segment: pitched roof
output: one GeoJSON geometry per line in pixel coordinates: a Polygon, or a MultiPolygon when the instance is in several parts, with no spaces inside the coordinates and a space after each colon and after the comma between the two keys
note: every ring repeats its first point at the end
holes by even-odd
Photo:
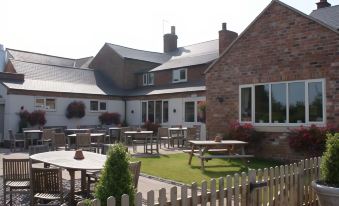
{"type": "Polygon", "coordinates": [[[171,57],[167,55],[167,54],[155,52],[146,51],[142,50],[135,49],[122,46],[109,43],[106,43],[107,45],[115,51],[123,58],[135,59],[138,60],[150,62],[160,63],[160,64],[165,62],[171,57]]]}
{"type": "Polygon", "coordinates": [[[17,73],[25,74],[25,78],[23,82],[14,81],[2,81],[3,84],[9,88],[14,89],[40,91],[58,92],[73,93],[88,94],[107,95],[114,95],[118,96],[122,94],[122,92],[114,87],[110,80],[99,72],[91,69],[84,69],[68,67],[27,62],[15,60],[10,60],[17,73]]]}
{"type": "Polygon", "coordinates": [[[337,6],[328,7],[315,10],[309,15],[314,18],[315,18],[332,27],[336,29],[339,29],[339,5],[335,5],[337,6]]]}
{"type": "Polygon", "coordinates": [[[89,62],[93,57],[88,57],[77,59],[68,58],[55,56],[44,54],[38,53],[19,50],[11,49],[7,48],[7,51],[9,55],[9,58],[21,61],[37,63],[44,64],[55,65],[69,67],[73,67],[84,68],[88,66],[89,62]]]}
{"type": "Polygon", "coordinates": [[[209,65],[209,67],[205,70],[204,74],[208,73],[219,60],[224,57],[239,40],[240,39],[246,34],[252,26],[253,25],[258,21],[265,12],[267,10],[275,3],[277,3],[282,6],[286,7],[286,8],[291,10],[306,18],[316,22],[323,26],[324,27],[338,34],[339,34],[339,32],[335,29],[329,25],[311,16],[307,15],[300,11],[278,0],[272,0],[270,4],[254,19],[238,37],[225,49],[213,63],[209,65]]]}
{"type": "Polygon", "coordinates": [[[219,55],[219,41],[217,40],[212,40],[210,41],[204,42],[191,45],[188,46],[180,47],[176,50],[174,52],[168,53],[172,57],[168,61],[161,65],[149,71],[151,72],[163,70],[176,68],[189,66],[203,64],[214,61],[219,55]]]}

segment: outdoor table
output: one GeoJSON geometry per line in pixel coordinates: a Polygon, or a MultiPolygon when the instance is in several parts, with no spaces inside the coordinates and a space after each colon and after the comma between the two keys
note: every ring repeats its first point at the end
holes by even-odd
{"type": "MultiPolygon", "coordinates": [[[[25,141],[28,140],[29,142],[30,143],[33,145],[34,139],[42,139],[41,138],[41,134],[42,136],[43,131],[38,129],[33,129],[29,130],[25,130],[23,131],[25,139],[25,141]],[[35,138],[34,135],[35,134],[39,135],[38,136],[38,138],[35,138]]],[[[28,145],[29,145],[29,144],[25,144],[28,145]]]]}
{"type": "Polygon", "coordinates": [[[76,205],[75,198],[75,171],[81,171],[81,189],[84,193],[86,186],[86,170],[91,170],[98,171],[102,169],[106,160],[106,155],[83,151],[84,159],[80,160],[74,159],[75,151],[50,151],[52,152],[47,152],[35,154],[30,156],[30,159],[51,165],[54,165],[58,167],[66,169],[69,173],[70,177],[70,184],[69,201],[72,205],[76,205]]]}
{"type": "Polygon", "coordinates": [[[131,137],[132,139],[139,140],[143,140],[144,142],[144,153],[147,153],[147,142],[149,141],[151,144],[151,148],[150,150],[152,154],[153,150],[152,144],[153,138],[153,131],[126,131],[124,132],[125,136],[125,141],[124,141],[127,146],[128,140],[128,138],[131,137]]]}
{"type": "MultiPolygon", "coordinates": [[[[98,138],[106,135],[104,134],[106,133],[90,133],[91,138],[91,142],[96,143],[98,143],[98,138]]],[[[69,134],[71,135],[67,135],[67,141],[70,146],[71,142],[75,142],[74,139],[75,141],[76,134],[69,134]],[[72,137],[72,141],[71,139],[72,137]]]]}
{"type": "Polygon", "coordinates": [[[81,133],[85,133],[90,131],[90,129],[84,129],[86,128],[79,129],[75,128],[73,129],[68,129],[64,130],[66,131],[66,134],[72,134],[81,133]]]}
{"type": "Polygon", "coordinates": [[[109,130],[110,144],[111,142],[111,137],[113,136],[113,132],[116,132],[117,133],[117,137],[118,141],[121,141],[120,136],[121,127],[110,127],[109,130]]]}
{"type": "MultiPolygon", "coordinates": [[[[186,138],[187,128],[188,127],[171,127],[173,128],[168,128],[169,132],[169,136],[173,139],[177,139],[178,143],[178,148],[180,144],[180,140],[182,140],[186,138]]],[[[173,144],[174,146],[174,143],[173,144]]]]}
{"type": "Polygon", "coordinates": [[[214,158],[222,158],[226,159],[235,158],[246,158],[253,157],[253,155],[246,155],[245,152],[244,146],[249,143],[243,141],[233,140],[223,140],[220,142],[210,140],[208,141],[188,141],[191,145],[191,151],[187,153],[189,153],[189,159],[188,164],[191,165],[191,163],[193,156],[198,156],[196,157],[200,158],[201,170],[204,170],[204,161],[206,161],[210,160],[214,158]],[[222,149],[227,152],[229,153],[227,154],[214,155],[212,154],[206,154],[211,148],[215,148],[222,149]],[[236,154],[236,148],[237,146],[240,150],[240,154],[236,154]],[[198,148],[198,151],[194,150],[198,148]]]}

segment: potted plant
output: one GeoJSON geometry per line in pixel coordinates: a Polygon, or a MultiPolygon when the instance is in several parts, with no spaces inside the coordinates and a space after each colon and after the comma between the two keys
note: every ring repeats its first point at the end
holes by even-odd
{"type": "Polygon", "coordinates": [[[321,206],[333,206],[339,204],[339,132],[334,134],[327,134],[326,149],[323,155],[320,170],[321,178],[320,180],[316,180],[312,182],[312,186],[318,197],[319,202],[321,206]]]}

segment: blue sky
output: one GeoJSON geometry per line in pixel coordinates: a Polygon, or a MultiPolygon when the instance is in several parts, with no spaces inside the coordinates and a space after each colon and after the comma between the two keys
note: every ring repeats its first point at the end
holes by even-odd
{"type": "MultiPolygon", "coordinates": [[[[0,43],[9,48],[38,52],[67,57],[76,58],[95,55],[100,48],[107,42],[138,49],[162,52],[163,46],[163,33],[169,32],[171,24],[176,26],[179,46],[187,45],[218,38],[218,32],[221,28],[222,22],[227,22],[228,29],[241,33],[253,20],[271,1],[267,0],[152,0],[125,0],[121,1],[107,0],[2,0],[0,10],[2,18],[0,30],[0,43]]],[[[316,8],[316,3],[320,0],[281,0],[285,3],[307,14],[316,8]]],[[[339,0],[328,0],[333,5],[339,4],[339,0]]]]}

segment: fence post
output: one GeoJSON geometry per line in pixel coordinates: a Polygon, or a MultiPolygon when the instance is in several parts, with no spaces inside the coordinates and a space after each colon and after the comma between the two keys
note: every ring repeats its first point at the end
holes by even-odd
{"type": "Polygon", "coordinates": [[[152,190],[148,192],[147,193],[147,206],[153,206],[154,204],[154,191],[152,190]]]}
{"type": "Polygon", "coordinates": [[[111,196],[107,199],[107,205],[110,206],[116,206],[116,201],[115,197],[111,196]]]}
{"type": "Polygon", "coordinates": [[[256,194],[255,190],[251,191],[250,189],[250,185],[256,183],[256,171],[252,169],[250,169],[248,174],[248,178],[247,193],[246,198],[247,196],[247,204],[245,205],[250,206],[254,206],[255,204],[254,205],[255,194],[256,194]]]}
{"type": "Polygon", "coordinates": [[[123,194],[121,197],[121,206],[129,206],[129,196],[127,194],[123,194]]]}
{"type": "Polygon", "coordinates": [[[299,167],[299,173],[298,177],[299,175],[298,190],[298,205],[303,205],[304,195],[304,162],[305,161],[301,160],[298,165],[299,167]]]}

